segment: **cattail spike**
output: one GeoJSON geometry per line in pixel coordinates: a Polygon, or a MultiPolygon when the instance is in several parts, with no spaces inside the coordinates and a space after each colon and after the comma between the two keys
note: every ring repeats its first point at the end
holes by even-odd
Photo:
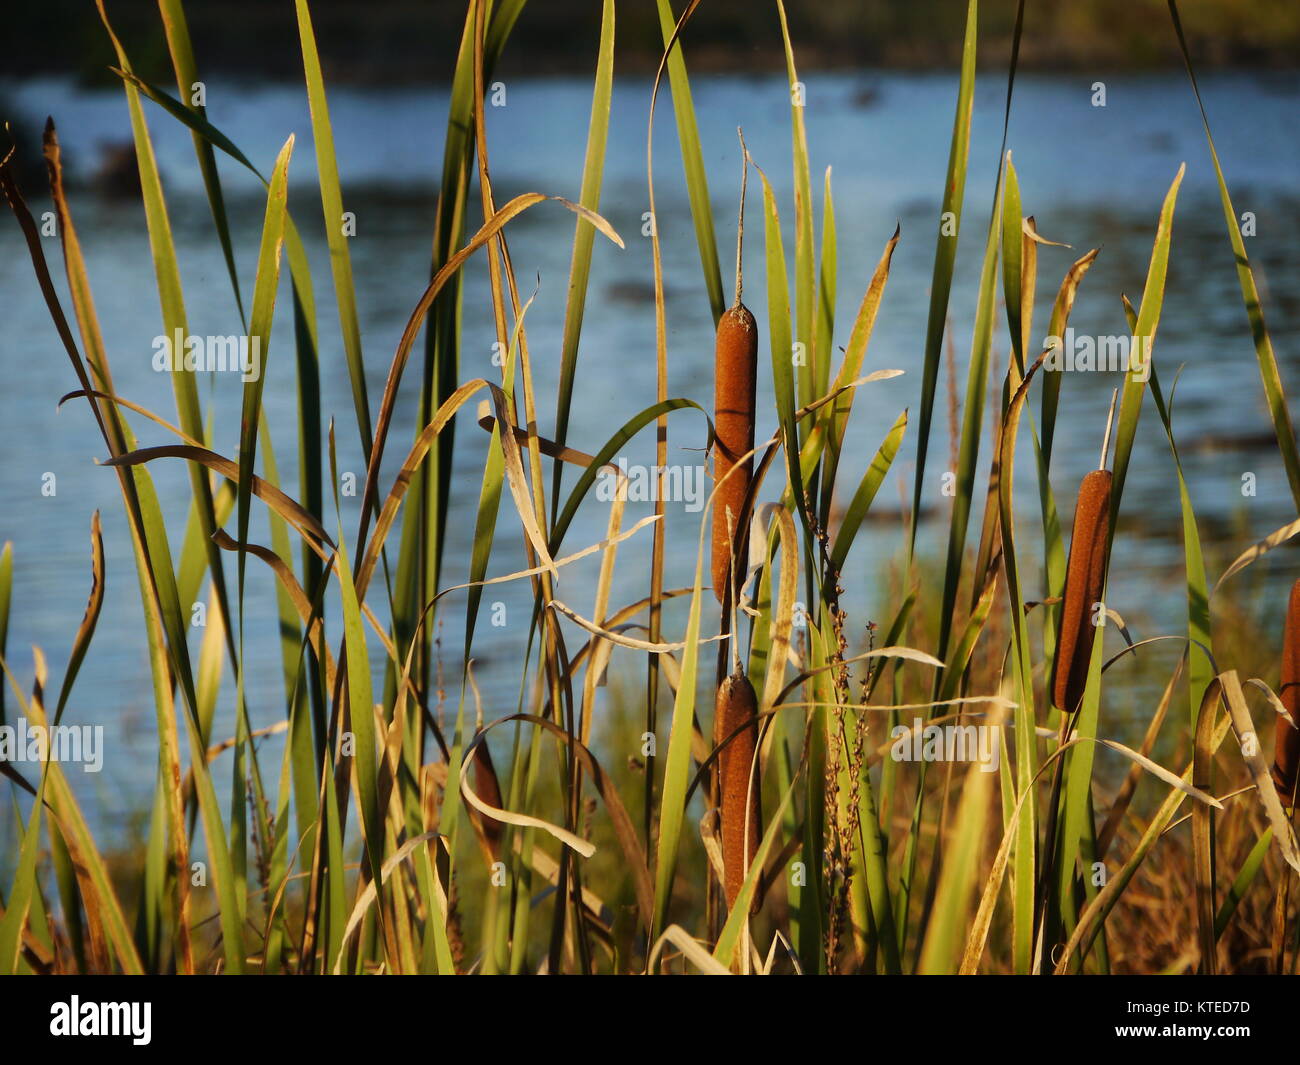
{"type": "Polygon", "coordinates": [[[1089,472],[1082,480],[1076,505],[1062,607],[1060,633],[1051,682],[1053,705],[1067,714],[1077,711],[1085,690],[1092,648],[1092,614],[1104,591],[1109,532],[1112,473],[1102,469],[1089,472]]]}
{"type": "MultiPolygon", "coordinates": [[[[715,711],[714,746],[727,742],[718,755],[719,798],[724,876],[724,891],[728,908],[732,907],[741,890],[748,866],[755,860],[761,832],[760,782],[755,764],[757,745],[757,698],[754,688],[744,672],[738,669],[724,679],[718,690],[715,711]]],[[[756,893],[751,910],[756,910],[759,900],[756,893]]]]}
{"type": "Polygon", "coordinates": [[[724,312],[718,323],[715,358],[715,430],[714,481],[718,486],[713,509],[711,574],[714,591],[719,603],[725,603],[727,589],[736,590],[734,575],[743,575],[747,550],[749,518],[743,507],[753,474],[755,403],[757,368],[757,324],[751,312],[741,303],[724,312]],[[747,456],[740,468],[731,473],[743,455],[747,456]],[[732,570],[732,556],[741,561],[732,570]]]}
{"type": "MultiPolygon", "coordinates": [[[[488,805],[498,809],[504,807],[499,782],[487,743],[483,741],[475,747],[472,758],[472,769],[475,793],[488,805]]],[[[482,850],[489,863],[496,861],[500,858],[501,838],[504,825],[499,821],[475,809],[471,811],[473,824],[482,850]]]]}
{"type": "MultiPolygon", "coordinates": [[[[1283,705],[1295,721],[1300,722],[1300,634],[1300,580],[1296,580],[1291,590],[1284,627],[1280,682],[1278,694],[1283,705]]],[[[1285,806],[1289,808],[1294,805],[1298,770],[1300,770],[1300,731],[1279,714],[1276,722],[1273,778],[1285,806]]]]}

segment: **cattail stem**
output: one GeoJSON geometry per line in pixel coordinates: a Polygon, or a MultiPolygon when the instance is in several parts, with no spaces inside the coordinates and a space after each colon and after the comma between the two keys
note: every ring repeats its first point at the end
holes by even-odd
{"type": "MultiPolygon", "coordinates": [[[[737,597],[734,593],[724,598],[724,610],[728,615],[726,619],[731,637],[728,642],[733,672],[743,672],[741,656],[738,623],[739,619],[737,597]]],[[[731,568],[728,575],[728,587],[733,590],[739,587],[736,574],[736,560],[733,555],[731,568]]],[[[734,542],[735,530],[734,525],[729,523],[729,534],[734,542]]]]}
{"type": "Polygon", "coordinates": [[[1092,649],[1093,614],[1104,590],[1109,533],[1112,474],[1104,469],[1090,471],[1083,479],[1077,499],[1063,599],[1060,632],[1051,685],[1053,705],[1067,714],[1077,711],[1086,685],[1092,649]]]}
{"type": "MultiPolygon", "coordinates": [[[[1300,644],[1300,579],[1293,584],[1289,599],[1283,634],[1282,656],[1278,696],[1291,717],[1300,723],[1300,644]]],[[[1273,778],[1284,804],[1289,808],[1295,805],[1297,777],[1300,766],[1300,731],[1279,714],[1276,721],[1273,778]]]]}
{"type": "Polygon", "coordinates": [[[1118,397],[1118,389],[1113,389],[1105,430],[1098,469],[1103,471],[1106,467],[1116,405],[1118,397]]]}
{"type": "Polygon", "coordinates": [[[743,265],[742,258],[744,227],[744,221],[749,155],[744,141],[742,128],[738,126],[737,130],[741,149],[742,175],[738,223],[735,279],[735,294],[734,305],[738,306],[742,303],[743,280],[743,265]]]}

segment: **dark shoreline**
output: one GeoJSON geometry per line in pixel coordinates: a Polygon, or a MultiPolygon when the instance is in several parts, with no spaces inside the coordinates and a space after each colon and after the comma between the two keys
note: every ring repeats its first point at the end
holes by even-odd
{"type": "MultiPolygon", "coordinates": [[[[455,0],[430,4],[407,0],[316,0],[310,7],[327,78],[334,83],[401,85],[442,81],[453,66],[467,5],[455,0]]],[[[801,70],[871,67],[918,70],[952,68],[958,63],[966,8],[965,0],[926,0],[876,5],[788,0],[790,30],[801,70]]],[[[1096,72],[1164,69],[1181,65],[1164,0],[1090,0],[1027,14],[1020,56],[1023,69],[1096,72]]],[[[301,64],[293,4],[250,0],[192,2],[185,8],[200,71],[268,80],[299,80],[301,64]]],[[[50,0],[40,4],[14,5],[0,49],[0,72],[6,76],[73,75],[91,82],[110,80],[114,55],[90,0],[50,0]]],[[[1181,13],[1189,39],[1201,68],[1290,69],[1300,66],[1300,11],[1281,13],[1265,0],[1200,0],[1181,13]]],[[[502,62],[500,75],[591,74],[599,31],[601,0],[535,0],[525,5],[502,62]]],[[[756,0],[707,0],[697,11],[683,39],[693,73],[784,70],[784,57],[775,5],[762,17],[755,17],[756,0]]],[[[154,4],[107,4],[116,30],[141,75],[167,84],[171,70],[154,4]]],[[[616,67],[627,74],[654,70],[662,43],[652,1],[617,4],[616,67]]],[[[1009,2],[980,10],[980,60],[1001,65],[1009,54],[1015,5],[1009,2]]]]}

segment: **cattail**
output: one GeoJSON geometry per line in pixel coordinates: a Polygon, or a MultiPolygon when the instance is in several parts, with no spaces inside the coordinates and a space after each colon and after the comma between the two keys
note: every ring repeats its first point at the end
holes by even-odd
{"type": "MultiPolygon", "coordinates": [[[[721,829],[725,895],[729,909],[733,906],[743,884],[747,868],[755,859],[761,832],[761,813],[759,781],[755,760],[757,741],[757,700],[754,688],[745,673],[739,667],[722,681],[717,693],[714,733],[715,747],[741,729],[721,750],[718,757],[718,794],[721,813],[721,829]]],[[[758,897],[756,893],[752,909],[757,909],[758,897]]]]}
{"type": "Polygon", "coordinates": [[[1092,649],[1092,614],[1103,593],[1109,532],[1112,474],[1103,468],[1088,473],[1081,482],[1075,511],[1062,607],[1060,632],[1051,685],[1053,704],[1062,711],[1072,713],[1078,709],[1086,685],[1092,649]]]}
{"type": "Polygon", "coordinates": [[[753,474],[752,452],[754,448],[758,333],[756,319],[742,302],[744,214],[749,156],[739,130],[742,157],[742,173],[737,238],[734,305],[722,314],[717,325],[715,352],[715,415],[716,445],[714,463],[714,483],[718,485],[713,514],[711,571],[712,585],[720,603],[735,605],[735,598],[724,593],[737,590],[747,563],[748,522],[742,512],[753,474]],[[747,456],[740,468],[732,473],[742,456],[747,456]],[[733,558],[737,561],[734,574],[731,565],[733,558]]]}
{"type": "MultiPolygon", "coordinates": [[[[1300,706],[1300,580],[1296,580],[1291,590],[1284,628],[1279,697],[1283,705],[1295,720],[1300,721],[1297,711],[1300,706]]],[[[1285,805],[1292,806],[1296,788],[1297,771],[1300,767],[1300,731],[1279,714],[1276,723],[1273,777],[1285,805]]]]}
{"type": "MultiPolygon", "coordinates": [[[[488,746],[485,739],[475,747],[472,757],[473,784],[475,793],[484,803],[500,810],[503,806],[500,786],[488,746]]],[[[499,860],[503,823],[475,809],[471,809],[471,819],[483,853],[489,864],[499,860]]]]}
{"type": "Polygon", "coordinates": [[[753,474],[753,456],[745,458],[738,471],[726,476],[754,447],[755,401],[757,366],[757,323],[750,311],[738,301],[720,319],[717,330],[715,365],[715,425],[717,434],[714,467],[714,483],[722,482],[715,496],[712,541],[712,583],[719,602],[726,601],[724,595],[731,577],[731,563],[735,546],[737,577],[744,576],[748,523],[742,520],[743,505],[753,474]]]}

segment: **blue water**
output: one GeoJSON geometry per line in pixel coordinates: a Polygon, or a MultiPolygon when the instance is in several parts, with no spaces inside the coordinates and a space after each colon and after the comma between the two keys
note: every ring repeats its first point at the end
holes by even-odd
{"type": "MultiPolygon", "coordinates": [[[[1199,117],[1184,78],[1107,78],[1107,107],[1092,107],[1092,77],[1023,76],[1017,83],[1009,140],[1024,199],[1043,236],[1074,248],[1041,247],[1035,337],[1041,337],[1060,277],[1084,249],[1103,248],[1080,292],[1072,323],[1080,333],[1125,334],[1120,294],[1140,299],[1159,205],[1180,163],[1186,162],[1156,357],[1167,393],[1180,364],[1175,420],[1189,483],[1214,568],[1294,515],[1277,451],[1249,445],[1270,426],[1199,117]],[[1257,496],[1241,496],[1242,473],[1257,475],[1257,496]]],[[[32,643],[46,651],[57,684],[89,590],[89,521],[94,508],[103,514],[109,597],[66,720],[108,727],[107,767],[88,787],[99,820],[120,821],[151,791],[156,747],[148,662],[133,561],[117,484],[83,400],[56,411],[56,399],[77,386],[39,294],[16,225],[0,222],[0,454],[0,540],[12,540],[17,564],[8,654],[19,677],[30,683],[32,643]],[[56,474],[57,495],[41,495],[44,473],[56,474]]],[[[910,496],[928,291],[955,94],[954,76],[863,73],[808,76],[806,116],[820,229],[822,172],[830,167],[840,233],[835,345],[843,345],[872,269],[897,222],[903,230],[865,369],[901,368],[906,374],[859,391],[841,473],[845,501],[898,412],[909,407],[914,423],[875,509],[896,513],[910,496]]],[[[329,97],[347,209],[357,214],[351,249],[373,411],[406,318],[426,283],[447,96],[441,91],[334,90],[329,97]]],[[[48,79],[0,88],[32,121],[54,115],[73,179],[72,206],[119,392],[175,421],[170,382],[149,366],[161,318],[141,206],[104,197],[88,184],[106,146],[130,140],[124,96],[48,79]]],[[[642,238],[648,81],[628,78],[616,87],[602,208],[627,248],[597,238],[569,442],[591,453],[656,394],[650,240],[642,238]]],[[[1285,383],[1300,390],[1300,260],[1292,243],[1300,218],[1300,145],[1293,135],[1300,77],[1221,75],[1202,84],[1238,212],[1254,212],[1257,234],[1248,240],[1285,383]]],[[[285,137],[296,135],[289,203],[310,250],[320,322],[323,412],[337,421],[340,470],[363,473],[323,236],[309,117],[301,88],[208,81],[208,116],[267,174],[285,137]]],[[[1113,568],[1112,604],[1142,636],[1181,630],[1179,509],[1168,444],[1148,402],[1128,482],[1113,568]]],[[[793,251],[789,97],[783,77],[697,77],[694,87],[728,293],[739,176],[737,124],[779,197],[787,249],[793,251]]],[[[591,86],[558,79],[509,82],[505,106],[487,110],[497,202],[528,189],[578,198],[591,86]]],[[[656,189],[667,289],[669,392],[711,406],[712,328],[681,173],[670,101],[663,96],[655,141],[656,189]]],[[[159,109],[146,105],[167,194],[192,334],[241,333],[187,131],[159,109]]],[[[545,203],[512,222],[507,232],[523,296],[537,292],[527,320],[542,434],[551,433],[574,216],[545,203]]],[[[950,312],[958,391],[964,391],[975,296],[997,160],[1006,83],[995,76],[978,82],[965,214],[950,312]]],[[[1066,375],[1052,476],[1066,522],[1079,476],[1094,464],[1116,373],[1066,375]]],[[[526,582],[489,588],[484,602],[505,604],[505,626],[480,621],[476,667],[489,718],[515,711],[530,599],[526,582]]],[[[248,601],[250,697],[255,727],[274,723],[283,708],[271,578],[254,563],[248,601]]],[[[888,618],[883,570],[903,545],[903,522],[886,519],[863,530],[843,579],[851,631],[888,618]]],[[[282,284],[263,397],[286,487],[295,492],[296,405],[287,286],[282,284]]],[[[459,427],[445,584],[464,581],[487,436],[467,418],[459,427]]],[[[249,301],[265,198],[255,178],[222,159],[242,288],[249,301]]],[[[462,377],[496,378],[485,260],[474,259],[466,276],[462,377]]],[[[930,452],[924,550],[936,550],[948,523],[938,478],[950,464],[945,369],[930,452]]],[[[700,517],[670,504],[668,586],[690,583],[700,517]]],[[[622,547],[612,603],[624,604],[648,591],[648,529],[622,547]]],[[[239,428],[239,380],[228,374],[212,390],[215,449],[233,456],[239,428]]],[[[189,482],[180,461],[152,465],[179,556],[189,482]]],[[[767,335],[761,225],[753,222],[746,247],[746,299],[767,335]]],[[[384,489],[413,432],[419,348],[401,392],[384,489]]],[[[562,570],[559,598],[590,616],[599,557],[562,570]]],[[[688,411],[671,419],[670,462],[697,463],[704,420],[688,411]]],[[[520,529],[505,501],[492,563],[493,575],[523,566],[520,529]]],[[[1034,540],[1038,498],[1024,432],[1018,481],[1025,541],[1034,540]]],[[[590,501],[569,533],[566,550],[587,546],[605,535],[605,505],[590,501]]],[[[460,592],[448,597],[441,636],[453,664],[463,638],[460,592]]],[[[762,346],[759,434],[775,430],[766,342],[762,346]]],[[[623,452],[632,464],[653,462],[653,433],[643,433],[623,452]]],[[[999,310],[993,402],[1007,361],[1006,321],[999,310]]],[[[162,430],[135,418],[142,444],[169,442],[162,430]]],[[[343,528],[353,535],[357,500],[343,498],[343,528]]],[[[63,291],[57,241],[45,245],[63,291]]],[[[758,182],[750,181],[751,220],[759,218],[758,182]]],[[[256,511],[252,535],[266,543],[265,519],[256,511]]],[[[222,708],[216,731],[229,734],[229,707],[222,708]]],[[[630,504],[626,526],[652,509],[630,504]]],[[[1261,565],[1289,569],[1284,551],[1261,565]]],[[[680,633],[680,613],[668,613],[668,633],[680,633]]],[[[38,217],[49,199],[28,190],[38,217]]],[[[634,660],[616,652],[615,672],[634,660]]]]}

